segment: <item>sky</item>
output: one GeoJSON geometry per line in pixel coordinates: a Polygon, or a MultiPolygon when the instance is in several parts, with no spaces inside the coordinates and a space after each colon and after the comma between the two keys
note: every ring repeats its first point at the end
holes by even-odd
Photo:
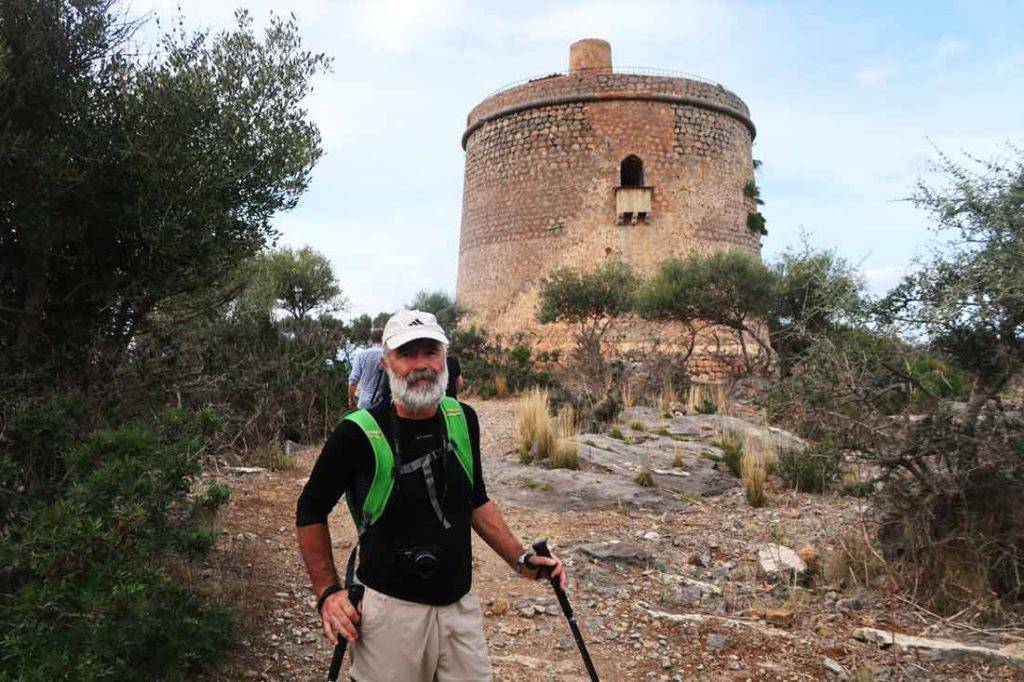
{"type": "Polygon", "coordinates": [[[815,247],[832,249],[862,269],[873,293],[885,292],[936,239],[929,217],[905,201],[919,180],[939,182],[931,166],[939,152],[990,157],[1007,154],[1006,143],[1024,143],[1024,3],[1015,1],[931,2],[749,2],[688,0],[471,2],[467,0],[253,0],[245,3],[214,0],[127,0],[129,13],[172,19],[180,9],[187,27],[230,28],[236,7],[246,7],[260,26],[274,13],[295,13],[305,48],[333,57],[332,72],[318,76],[305,107],[322,132],[325,152],[297,209],[274,218],[280,245],[312,247],[328,256],[350,304],[348,315],[399,309],[421,289],[455,291],[464,161],[460,140],[469,110],[495,89],[518,79],[566,70],[570,43],[594,36],[611,42],[614,64],[686,71],[721,83],[745,100],[758,130],[753,156],[764,162],[758,174],[768,231],[762,255],[769,262],[804,239],[815,247]]]}

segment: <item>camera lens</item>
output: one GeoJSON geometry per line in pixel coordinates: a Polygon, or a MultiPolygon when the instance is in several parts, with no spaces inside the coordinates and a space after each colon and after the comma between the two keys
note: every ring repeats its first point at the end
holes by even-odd
{"type": "Polygon", "coordinates": [[[429,578],[434,574],[438,566],[438,560],[435,554],[428,550],[421,550],[416,552],[413,558],[413,564],[417,573],[420,578],[429,578]]]}

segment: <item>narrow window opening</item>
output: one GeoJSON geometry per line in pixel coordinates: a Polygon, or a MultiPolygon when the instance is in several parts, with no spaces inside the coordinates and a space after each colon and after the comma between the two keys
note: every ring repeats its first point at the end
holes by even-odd
{"type": "Polygon", "coordinates": [[[629,155],[621,162],[620,171],[620,186],[625,187],[644,187],[643,161],[635,155],[629,155]]]}

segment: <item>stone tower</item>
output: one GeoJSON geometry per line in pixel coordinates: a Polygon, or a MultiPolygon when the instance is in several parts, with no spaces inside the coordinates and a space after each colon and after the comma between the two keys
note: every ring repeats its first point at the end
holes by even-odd
{"type": "Polygon", "coordinates": [[[571,45],[569,70],[515,84],[488,96],[470,112],[462,141],[466,154],[457,297],[472,319],[494,333],[537,332],[542,348],[565,345],[565,330],[536,323],[537,282],[554,267],[592,268],[609,254],[619,254],[646,276],[667,256],[738,245],[759,254],[760,238],[747,227],[747,214],[757,208],[743,190],[754,178],[751,145],[756,131],[743,101],[724,87],[693,76],[643,69],[614,70],[608,42],[590,38],[571,45]]]}

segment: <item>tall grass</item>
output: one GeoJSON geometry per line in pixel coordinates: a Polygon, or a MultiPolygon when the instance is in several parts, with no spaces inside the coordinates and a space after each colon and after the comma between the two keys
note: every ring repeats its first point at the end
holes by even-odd
{"type": "Polygon", "coordinates": [[[637,402],[635,390],[631,382],[627,380],[624,383],[622,390],[622,400],[624,408],[630,408],[636,406],[637,402]]]}
{"type": "Polygon", "coordinates": [[[722,450],[722,455],[721,460],[725,465],[731,474],[736,477],[741,477],[742,473],[742,462],[745,450],[745,443],[743,437],[738,433],[734,431],[725,431],[713,443],[722,450]]]}
{"type": "Polygon", "coordinates": [[[555,441],[550,457],[550,465],[554,468],[579,469],[579,441],[580,429],[573,410],[570,406],[566,405],[554,420],[555,441]]]}
{"type": "Polygon", "coordinates": [[[729,414],[731,407],[727,390],[724,384],[716,383],[693,383],[688,387],[686,403],[688,415],[697,413],[704,414],[729,414]]]}
{"type": "Polygon", "coordinates": [[[498,398],[502,398],[506,396],[508,392],[508,379],[506,375],[498,372],[494,377],[495,396],[498,398]]]}
{"type": "Polygon", "coordinates": [[[770,438],[752,438],[750,439],[745,439],[744,447],[745,451],[758,459],[765,469],[766,473],[771,474],[776,471],[779,463],[779,455],[774,443],[770,438]]]}
{"type": "Polygon", "coordinates": [[[549,412],[549,397],[546,390],[534,388],[526,392],[518,402],[515,413],[515,426],[517,441],[517,450],[520,462],[525,464],[548,458],[554,448],[556,438],[549,412]]]}
{"type": "Polygon", "coordinates": [[[519,461],[524,464],[546,460],[552,468],[579,469],[579,442],[580,429],[571,406],[566,406],[555,418],[550,415],[550,404],[548,392],[542,389],[531,389],[518,402],[515,415],[515,423],[519,461]]]}
{"type": "Polygon", "coordinates": [[[642,487],[653,487],[657,484],[652,474],[650,459],[649,455],[645,453],[641,457],[640,466],[633,480],[638,485],[642,487]]]}
{"type": "Polygon", "coordinates": [[[659,406],[662,413],[667,414],[670,412],[672,403],[677,402],[677,396],[670,385],[667,384],[662,386],[659,398],[659,406]]]}
{"type": "Polygon", "coordinates": [[[762,453],[755,451],[748,451],[742,456],[740,468],[745,493],[748,503],[753,507],[763,507],[767,500],[765,490],[765,480],[767,476],[767,469],[762,453]]]}

